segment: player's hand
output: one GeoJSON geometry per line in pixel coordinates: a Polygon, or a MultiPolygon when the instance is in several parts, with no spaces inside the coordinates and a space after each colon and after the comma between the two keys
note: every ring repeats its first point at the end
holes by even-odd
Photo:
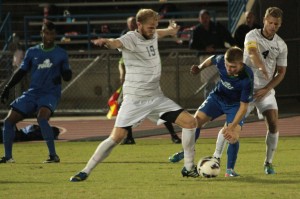
{"type": "Polygon", "coordinates": [[[195,75],[199,74],[200,73],[200,69],[199,69],[198,65],[192,65],[192,67],[190,69],[190,74],[195,75]]]}
{"type": "Polygon", "coordinates": [[[253,98],[257,101],[260,101],[261,100],[268,94],[269,90],[265,88],[264,88],[257,90],[254,94],[253,98]]]}
{"type": "Polygon", "coordinates": [[[171,32],[171,35],[176,36],[178,31],[180,28],[179,24],[178,26],[177,23],[174,21],[176,20],[169,20],[169,24],[168,28],[171,32]]]}
{"type": "Polygon", "coordinates": [[[100,39],[91,40],[92,43],[97,46],[103,47],[103,46],[107,47],[106,44],[107,43],[106,39],[102,38],[98,38],[100,39]]]}
{"type": "Polygon", "coordinates": [[[239,138],[239,134],[231,128],[230,127],[229,125],[228,127],[224,127],[223,134],[224,138],[229,141],[230,144],[233,144],[237,142],[239,138]]]}
{"type": "Polygon", "coordinates": [[[1,93],[1,101],[3,104],[8,100],[9,96],[9,89],[6,85],[1,93]]]}

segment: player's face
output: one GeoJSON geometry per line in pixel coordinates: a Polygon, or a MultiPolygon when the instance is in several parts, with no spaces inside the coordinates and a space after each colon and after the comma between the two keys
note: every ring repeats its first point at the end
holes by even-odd
{"type": "Polygon", "coordinates": [[[138,23],[138,29],[140,33],[141,34],[142,34],[144,38],[148,39],[152,39],[155,33],[156,29],[158,25],[158,20],[152,19],[150,20],[149,20],[145,23],[144,24],[138,23]]]}
{"type": "Polygon", "coordinates": [[[54,30],[49,30],[46,28],[47,29],[43,29],[41,33],[43,43],[45,48],[48,48],[53,47],[55,40],[56,35],[56,31],[54,30]]]}
{"type": "Polygon", "coordinates": [[[228,75],[231,76],[237,76],[239,72],[240,72],[243,66],[243,63],[241,62],[228,62],[226,59],[225,61],[225,65],[227,72],[228,75]]]}
{"type": "Polygon", "coordinates": [[[263,32],[264,36],[266,36],[268,38],[273,38],[273,37],[275,34],[279,29],[281,25],[282,21],[282,19],[280,18],[275,18],[271,16],[268,16],[264,18],[264,22],[262,23],[264,23],[263,32]]]}

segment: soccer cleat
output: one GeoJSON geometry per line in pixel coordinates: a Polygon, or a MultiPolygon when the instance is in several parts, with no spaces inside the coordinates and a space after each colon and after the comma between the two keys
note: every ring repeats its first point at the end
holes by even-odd
{"type": "Polygon", "coordinates": [[[7,159],[6,157],[2,157],[0,160],[0,164],[3,163],[15,163],[15,160],[12,158],[7,159]]]}
{"type": "Polygon", "coordinates": [[[171,138],[173,143],[178,144],[182,143],[181,142],[181,139],[179,138],[177,134],[171,134],[171,138]]]}
{"type": "Polygon", "coordinates": [[[236,173],[233,169],[227,169],[225,175],[225,177],[236,177],[240,176],[240,175],[236,173]]]}
{"type": "Polygon", "coordinates": [[[78,182],[86,180],[88,176],[88,174],[84,172],[81,172],[77,173],[74,177],[73,175],[70,179],[70,182],[78,182]]]}
{"type": "Polygon", "coordinates": [[[180,161],[184,158],[184,151],[182,151],[177,153],[176,153],[169,157],[169,161],[173,163],[176,163],[180,161]]]}
{"type": "Polygon", "coordinates": [[[265,174],[269,175],[267,174],[275,174],[275,171],[273,167],[272,163],[265,162],[267,163],[264,164],[264,168],[265,174]]]}
{"type": "Polygon", "coordinates": [[[190,171],[188,171],[184,166],[181,172],[183,177],[192,177],[194,178],[199,177],[199,173],[197,171],[197,167],[195,166],[194,165],[190,171]]]}
{"type": "Polygon", "coordinates": [[[136,144],[134,138],[130,137],[132,138],[128,138],[128,137],[124,139],[122,143],[122,145],[129,145],[136,144]]]}
{"type": "Polygon", "coordinates": [[[60,160],[59,156],[56,155],[52,156],[54,155],[49,155],[49,158],[42,163],[59,163],[60,161],[60,160]]]}

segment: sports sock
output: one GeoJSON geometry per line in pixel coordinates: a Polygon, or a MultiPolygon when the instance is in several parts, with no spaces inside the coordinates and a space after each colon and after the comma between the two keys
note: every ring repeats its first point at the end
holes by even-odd
{"type": "Polygon", "coordinates": [[[127,131],[127,139],[132,139],[133,137],[132,132],[132,128],[128,128],[127,131]]]}
{"type": "Polygon", "coordinates": [[[220,158],[222,157],[222,154],[224,150],[227,143],[227,141],[224,137],[223,132],[223,128],[219,131],[216,143],[216,147],[215,152],[214,151],[213,157],[220,158]]]}
{"type": "Polygon", "coordinates": [[[173,126],[172,123],[168,122],[165,122],[164,124],[165,126],[168,130],[171,135],[174,134],[176,134],[173,126]]]}
{"type": "Polygon", "coordinates": [[[196,128],[195,135],[195,143],[197,141],[200,136],[200,131],[201,129],[200,128],[196,128]]]}
{"type": "Polygon", "coordinates": [[[41,132],[44,139],[47,145],[49,151],[49,155],[53,156],[57,154],[56,153],[54,139],[53,131],[50,125],[49,124],[47,119],[43,118],[38,118],[38,123],[41,129],[41,132]]]}
{"type": "Polygon", "coordinates": [[[7,120],[4,120],[3,131],[3,140],[5,152],[5,157],[8,159],[12,158],[12,152],[13,142],[15,137],[15,133],[14,124],[13,124],[7,120]]]}
{"type": "Polygon", "coordinates": [[[239,141],[233,144],[229,144],[228,146],[227,153],[227,169],[234,169],[237,158],[237,156],[239,149],[239,141]]]}
{"type": "Polygon", "coordinates": [[[82,171],[88,174],[95,168],[97,164],[101,162],[110,154],[112,150],[117,144],[111,137],[106,138],[104,141],[100,143],[92,156],[86,165],[86,166],[82,171]]]}
{"type": "Polygon", "coordinates": [[[265,162],[272,163],[273,158],[277,147],[279,136],[279,132],[274,133],[270,133],[269,130],[266,136],[266,157],[265,162]]]}
{"type": "Polygon", "coordinates": [[[183,128],[182,131],[182,144],[184,152],[184,165],[187,170],[191,170],[194,164],[195,146],[195,132],[196,128],[190,129],[183,128]]]}

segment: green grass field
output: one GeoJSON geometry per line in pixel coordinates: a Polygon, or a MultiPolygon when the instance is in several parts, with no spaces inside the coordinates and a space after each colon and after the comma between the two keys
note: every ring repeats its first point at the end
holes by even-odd
{"type": "MultiPolygon", "coordinates": [[[[100,142],[60,142],[56,144],[61,160],[60,164],[41,164],[48,154],[44,142],[28,143],[15,143],[14,148],[14,158],[17,163],[0,165],[0,198],[7,199],[11,198],[15,199],[66,198],[83,198],[88,199],[93,198],[114,199],[135,198],[139,199],[156,198],[171,199],[182,198],[236,198],[243,199],[278,198],[282,199],[293,198],[299,198],[300,190],[300,144],[300,137],[281,137],[274,163],[277,174],[268,176],[263,173],[263,163],[265,152],[264,138],[242,138],[236,171],[242,176],[235,178],[225,178],[224,173],[226,162],[225,153],[222,159],[222,167],[221,174],[215,179],[195,178],[185,178],[181,177],[182,162],[174,164],[168,162],[168,156],[181,149],[181,145],[172,144],[169,139],[137,139],[137,145],[122,145],[117,147],[105,161],[96,168],[86,181],[78,183],[69,182],[70,176],[81,170],[100,142]]],[[[200,139],[196,147],[196,162],[202,157],[213,154],[215,144],[215,139],[200,139]]],[[[3,154],[3,144],[1,150],[3,154]]]]}

